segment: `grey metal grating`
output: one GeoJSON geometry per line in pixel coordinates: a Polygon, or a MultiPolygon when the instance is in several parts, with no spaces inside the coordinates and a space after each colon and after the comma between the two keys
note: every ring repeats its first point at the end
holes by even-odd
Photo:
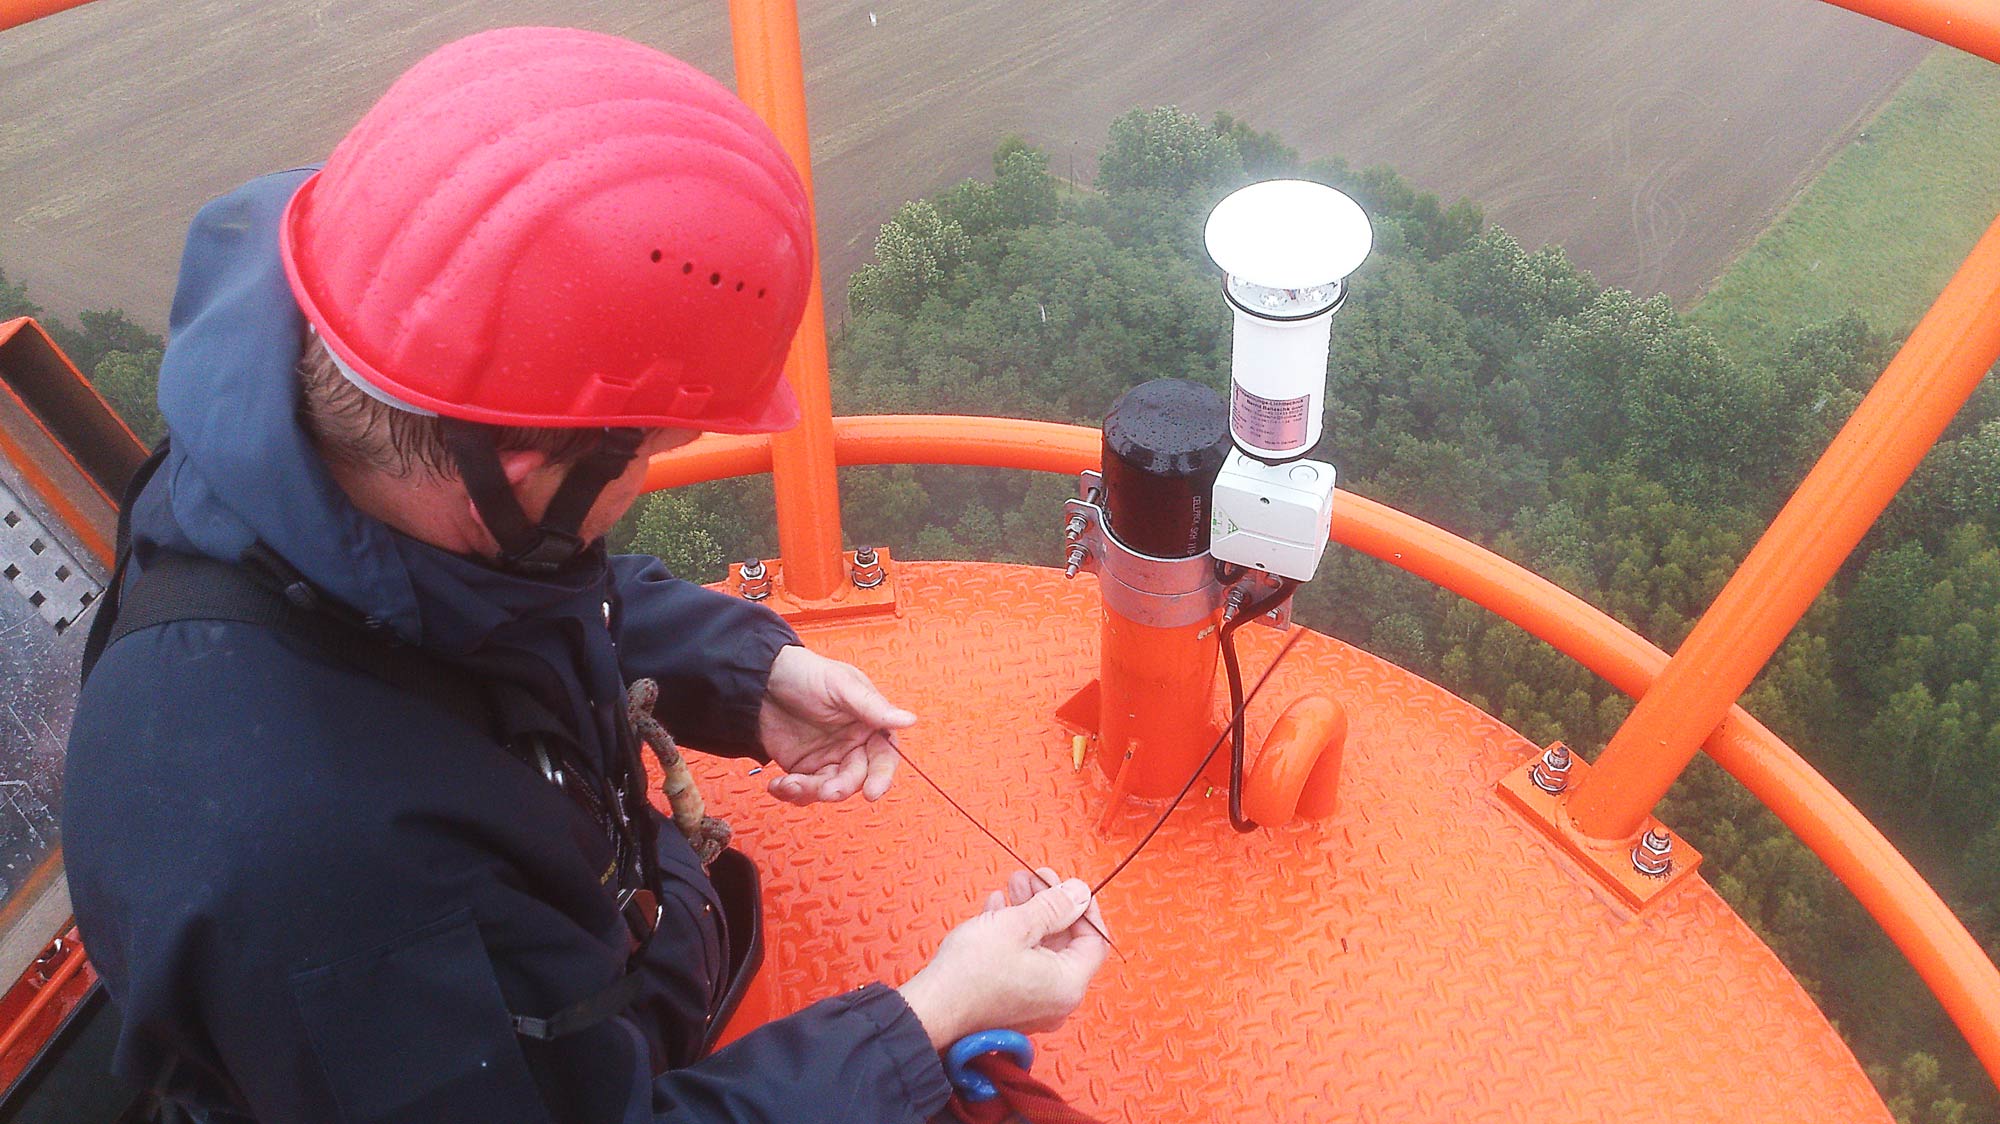
{"type": "Polygon", "coordinates": [[[40,617],[61,633],[77,620],[102,593],[102,586],[89,575],[63,543],[32,514],[4,481],[0,481],[0,576],[22,594],[40,617]]]}

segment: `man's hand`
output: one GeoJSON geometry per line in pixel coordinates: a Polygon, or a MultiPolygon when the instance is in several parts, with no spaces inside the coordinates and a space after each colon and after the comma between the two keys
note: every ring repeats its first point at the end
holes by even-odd
{"type": "Polygon", "coordinates": [[[957,926],[946,936],[930,962],[899,990],[930,1036],[934,1047],[941,1050],[970,1032],[1001,1028],[1033,1033],[1058,1028],[1082,1001],[1085,988],[1105,959],[1110,946],[1100,932],[1105,924],[1086,884],[1079,880],[1061,881],[1052,869],[1042,868],[1038,882],[1025,870],[1014,873],[1006,891],[990,894],[983,914],[957,926]]]}
{"type": "Polygon", "coordinates": [[[859,669],[794,645],[782,648],[773,664],[759,718],[759,731],[764,748],[786,773],[772,780],[767,789],[776,798],[798,805],[843,800],[861,791],[869,801],[878,800],[889,788],[899,760],[887,732],[909,727],[917,717],[889,703],[859,669]]]}

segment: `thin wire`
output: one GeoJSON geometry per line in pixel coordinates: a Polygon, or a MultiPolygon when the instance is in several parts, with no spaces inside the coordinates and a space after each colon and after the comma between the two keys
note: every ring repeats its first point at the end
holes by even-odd
{"type": "Polygon", "coordinates": [[[1093,896],[1104,888],[1138,856],[1164,826],[1178,805],[1198,781],[1221,746],[1228,738],[1236,723],[1240,721],[1273,673],[1305,633],[1306,629],[1298,628],[1282,647],[1231,717],[1230,723],[1218,736],[1208,752],[1178,794],[1130,853],[1093,887],[1093,896]]]}
{"type": "MultiPolygon", "coordinates": [[[[949,794],[898,742],[893,733],[885,730],[882,734],[897,753],[932,789],[963,817],[1002,849],[1044,888],[1054,888],[1036,870],[1034,866],[1006,842],[982,823],[949,794]]],[[[1086,915],[1080,918],[1102,937],[1108,946],[1118,953],[1121,960],[1126,958],[1103,929],[1086,915]]]]}

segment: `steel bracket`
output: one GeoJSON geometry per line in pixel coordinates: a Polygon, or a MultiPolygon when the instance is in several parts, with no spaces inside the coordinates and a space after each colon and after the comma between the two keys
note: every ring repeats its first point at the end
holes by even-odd
{"type": "Polygon", "coordinates": [[[1614,841],[1595,840],[1580,833],[1571,823],[1564,806],[1567,790],[1573,790],[1589,772],[1590,764],[1577,755],[1570,761],[1565,794],[1549,793],[1530,779],[1539,753],[1502,776],[1495,789],[1503,801],[1578,862],[1598,882],[1631,908],[1642,909],[1696,872],[1703,857],[1687,841],[1650,817],[1642,831],[1656,831],[1671,840],[1671,864],[1665,873],[1651,876],[1640,873],[1633,864],[1632,853],[1638,838],[1614,841]]]}

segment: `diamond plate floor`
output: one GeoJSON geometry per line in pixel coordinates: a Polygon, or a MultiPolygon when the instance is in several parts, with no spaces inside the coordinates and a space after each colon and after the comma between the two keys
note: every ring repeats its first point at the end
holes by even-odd
{"type": "MultiPolygon", "coordinates": [[[[1351,717],[1338,812],[1326,822],[1238,836],[1227,825],[1222,794],[1193,794],[1147,851],[1101,897],[1108,924],[1126,959],[1111,958],[1069,1026],[1039,1038],[1037,1074],[1109,1121],[1662,1121],[1847,1122],[1891,1119],[1839,1037],[1771,953],[1699,877],[1635,916],[1500,804],[1492,783],[1535,751],[1522,737],[1443,690],[1344,643],[1307,635],[1250,711],[1252,749],[1285,702],[1314,687],[1337,696],[1351,717]]],[[[923,716],[904,742],[945,788],[1029,859],[1095,881],[1132,846],[1150,819],[1138,808],[1095,830],[1109,787],[1092,763],[1075,772],[1054,709],[1095,673],[1096,587],[1051,571],[994,564],[899,564],[900,617],[803,629],[810,646],[863,667],[891,698],[923,716]]],[[[1014,864],[907,771],[883,802],[800,810],[769,800],[744,763],[702,761],[704,789],[766,871],[777,940],[768,960],[783,1011],[877,978],[900,983],[952,924],[972,913],[1014,864]]],[[[1281,639],[1255,627],[1241,634],[1247,679],[1255,681],[1281,639]]]]}

